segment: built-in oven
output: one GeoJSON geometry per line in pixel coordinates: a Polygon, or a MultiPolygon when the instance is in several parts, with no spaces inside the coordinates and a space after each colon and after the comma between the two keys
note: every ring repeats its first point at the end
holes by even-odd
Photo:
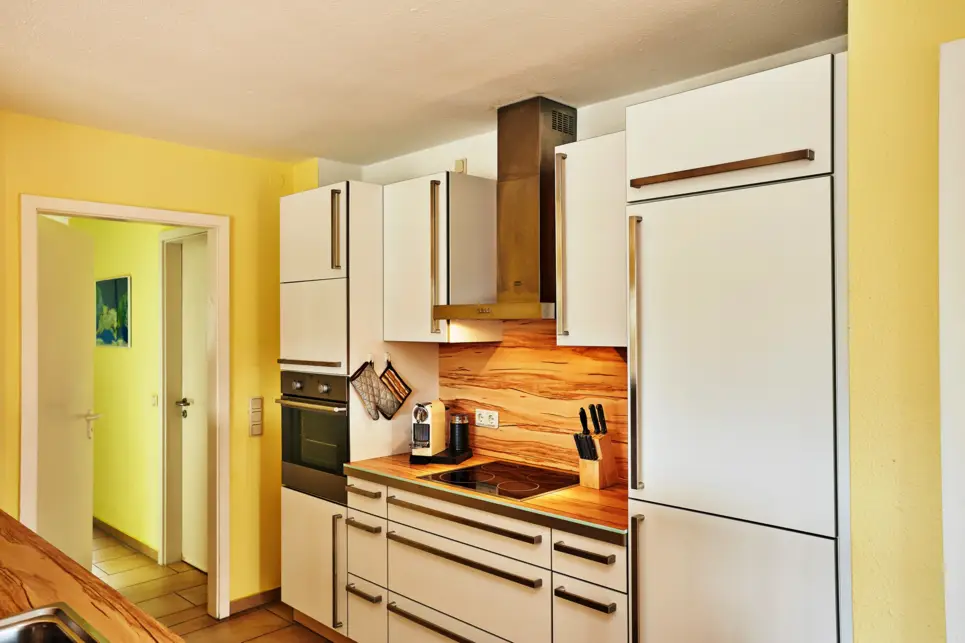
{"type": "Polygon", "coordinates": [[[281,396],[278,400],[282,413],[282,483],[286,487],[325,499],[344,504],[346,500],[344,466],[350,456],[348,406],[348,377],[286,371],[281,373],[281,396]]]}

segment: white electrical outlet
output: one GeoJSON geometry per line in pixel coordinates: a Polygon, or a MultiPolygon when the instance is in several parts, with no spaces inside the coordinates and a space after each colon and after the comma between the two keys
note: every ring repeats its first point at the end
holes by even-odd
{"type": "Polygon", "coordinates": [[[499,427],[498,412],[490,410],[483,410],[477,409],[475,413],[476,419],[475,424],[480,427],[497,429],[499,427]]]}

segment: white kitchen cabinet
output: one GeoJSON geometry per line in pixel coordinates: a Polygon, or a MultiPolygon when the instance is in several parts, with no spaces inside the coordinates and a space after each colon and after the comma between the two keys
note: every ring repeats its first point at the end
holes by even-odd
{"type": "Polygon", "coordinates": [[[346,277],[348,273],[348,261],[346,240],[348,230],[349,182],[342,182],[333,185],[285,196],[280,199],[280,275],[282,283],[346,277]]]}
{"type": "Polygon", "coordinates": [[[832,76],[833,57],[828,55],[632,106],[627,109],[627,177],[626,200],[630,202],[830,173],[833,169],[832,126],[833,117],[832,76]],[[709,168],[679,180],[667,180],[671,174],[702,169],[709,168]],[[794,154],[812,151],[811,160],[794,154]],[[741,162],[746,169],[735,169],[733,164],[741,162]],[[633,187],[641,179],[648,185],[633,187]]]}
{"type": "Polygon", "coordinates": [[[556,147],[557,195],[557,343],[562,346],[626,346],[627,266],[624,250],[626,235],[625,210],[626,136],[621,132],[556,147]]]}
{"type": "Polygon", "coordinates": [[[389,489],[384,485],[351,476],[347,476],[346,489],[349,508],[354,509],[383,518],[387,517],[387,508],[386,501],[389,489]]]}
{"type": "Polygon", "coordinates": [[[388,593],[385,589],[349,573],[346,589],[348,596],[347,636],[356,643],[386,643],[388,639],[388,622],[387,615],[388,593]]]}
{"type": "Polygon", "coordinates": [[[317,621],[342,633],[347,616],[346,570],[346,532],[344,507],[283,487],[281,493],[282,536],[281,542],[282,556],[282,602],[317,621]]]}
{"type": "Polygon", "coordinates": [[[553,543],[552,562],[552,570],[560,573],[625,593],[627,589],[627,552],[625,547],[607,543],[554,529],[552,536],[553,543]]]}
{"type": "Polygon", "coordinates": [[[387,521],[354,509],[348,509],[346,522],[347,532],[347,550],[348,572],[383,587],[387,587],[387,554],[386,541],[387,521]]]}
{"type": "Polygon", "coordinates": [[[632,379],[630,497],[827,536],[835,536],[834,385],[831,178],[817,178],[629,206],[634,283],[631,287],[632,345],[628,351],[632,379]]]}
{"type": "Polygon", "coordinates": [[[628,599],[625,593],[618,592],[560,574],[553,573],[553,643],[626,643],[628,639],[628,599]]]}
{"type": "Polygon", "coordinates": [[[502,335],[502,322],[481,322],[433,320],[433,306],[438,305],[496,302],[496,182],[478,177],[445,172],[384,186],[383,293],[383,336],[386,341],[427,342],[439,343],[479,341],[498,341],[502,335]]]}
{"type": "Polygon", "coordinates": [[[832,643],[837,641],[835,540],[631,500],[630,506],[632,562],[631,577],[631,600],[636,602],[631,625],[637,631],[630,640],[651,643],[832,643]]]}
{"type": "Polygon", "coordinates": [[[331,279],[280,284],[280,343],[282,368],[300,371],[348,375],[348,340],[347,279],[331,279]]]}
{"type": "MultiPolygon", "coordinates": [[[[387,607],[389,636],[390,643],[451,643],[455,641],[477,643],[504,643],[505,639],[499,638],[479,629],[395,593],[390,593],[387,607]]],[[[517,639],[521,642],[526,639],[517,639]]]]}

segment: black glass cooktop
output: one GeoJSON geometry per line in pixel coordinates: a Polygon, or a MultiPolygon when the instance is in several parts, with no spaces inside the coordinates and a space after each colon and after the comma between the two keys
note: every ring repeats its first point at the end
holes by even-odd
{"type": "Polygon", "coordinates": [[[489,463],[419,477],[420,478],[488,494],[522,500],[569,487],[579,483],[579,476],[576,474],[503,461],[497,461],[489,463]]]}

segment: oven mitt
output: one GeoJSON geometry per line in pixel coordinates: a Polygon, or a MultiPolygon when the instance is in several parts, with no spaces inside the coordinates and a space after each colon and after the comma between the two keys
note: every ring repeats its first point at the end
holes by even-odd
{"type": "Polygon", "coordinates": [[[368,415],[374,420],[379,420],[379,414],[378,407],[381,390],[384,386],[376,373],[373,361],[366,361],[362,366],[357,369],[350,379],[352,385],[362,402],[368,415]]]}
{"type": "Polygon", "coordinates": [[[387,395],[380,398],[379,405],[379,410],[386,419],[391,419],[410,395],[412,390],[392,366],[391,361],[387,358],[385,368],[379,378],[387,395]]]}

